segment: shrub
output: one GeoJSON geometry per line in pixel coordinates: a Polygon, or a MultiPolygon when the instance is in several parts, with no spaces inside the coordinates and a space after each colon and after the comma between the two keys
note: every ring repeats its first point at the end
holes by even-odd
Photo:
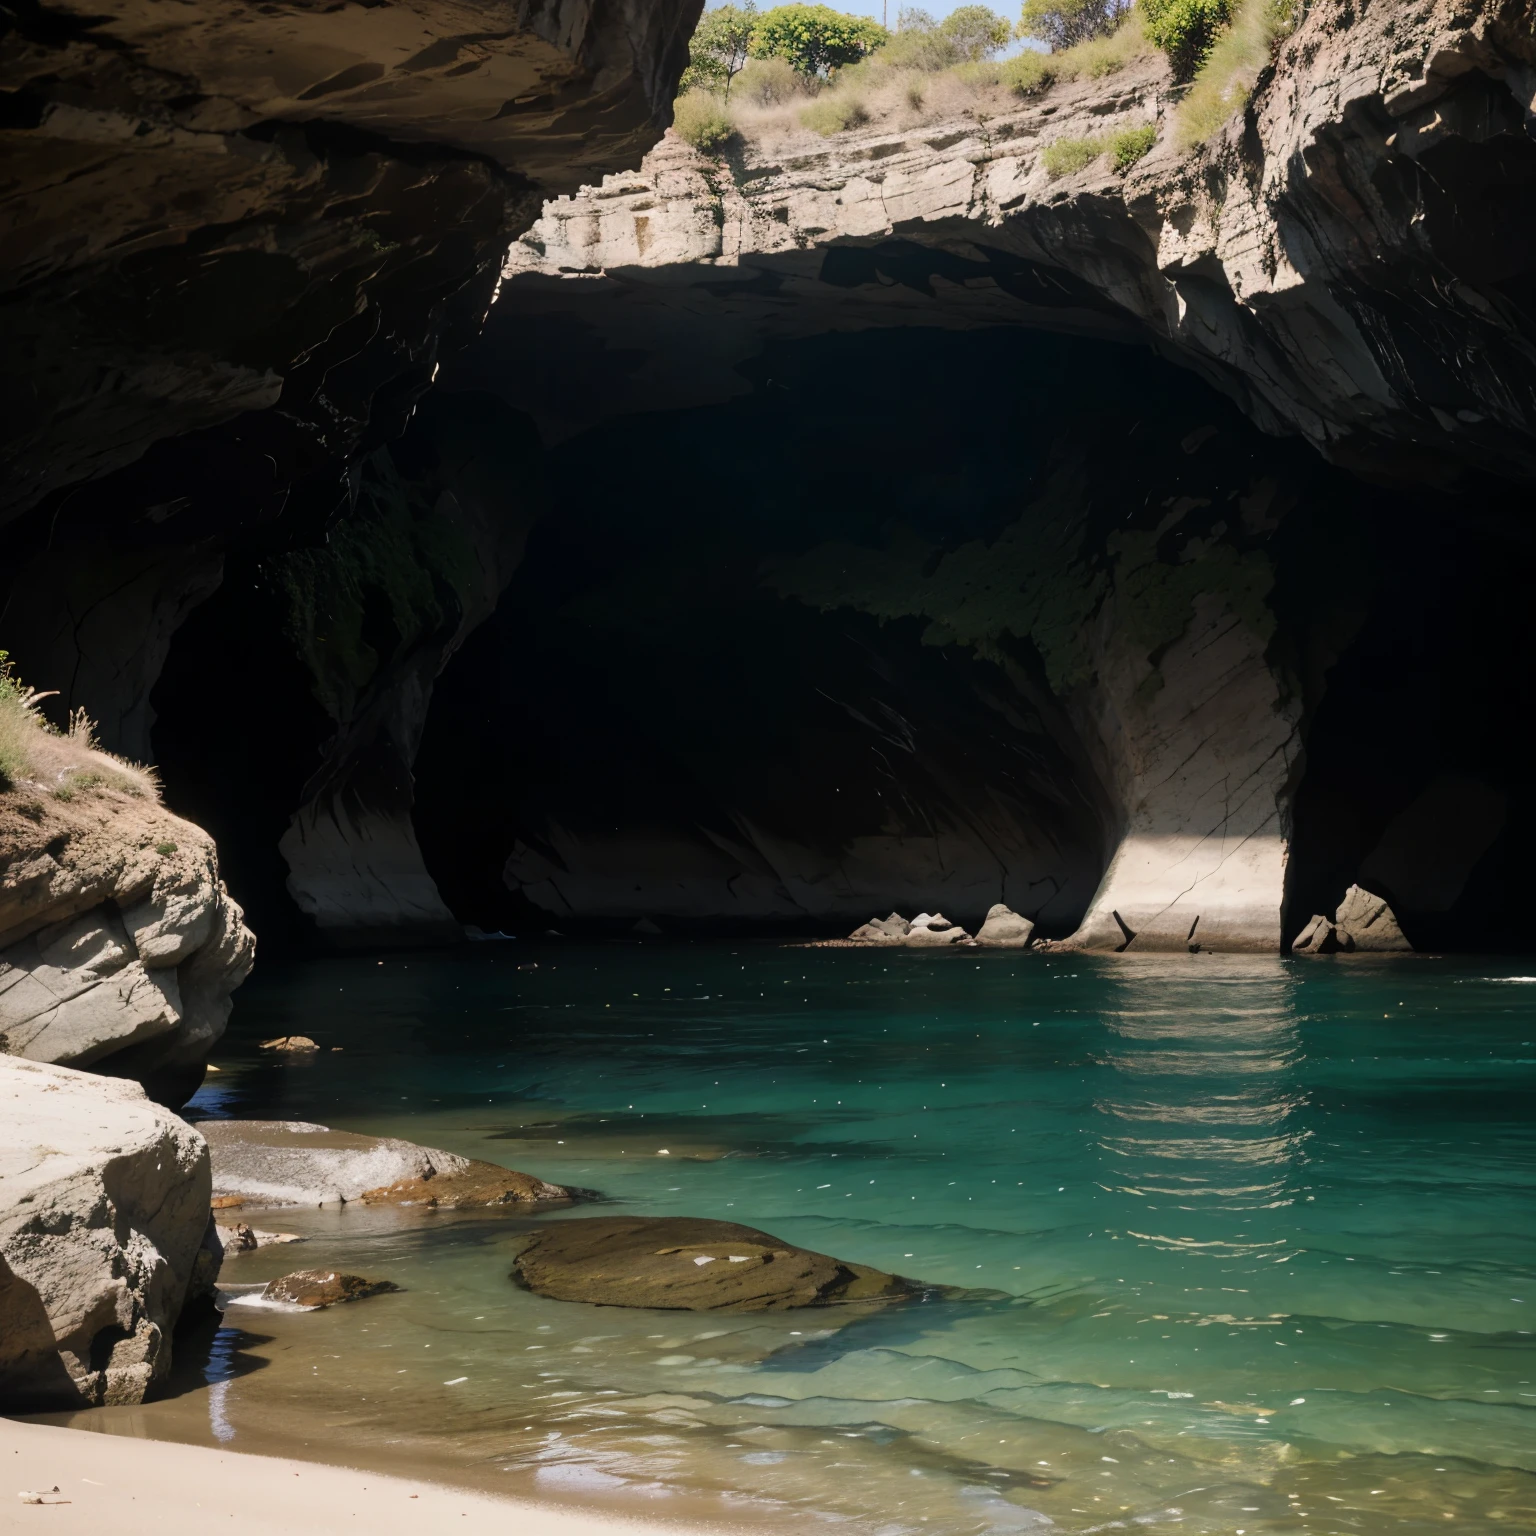
{"type": "Polygon", "coordinates": [[[776,58],[751,60],[741,73],[736,86],[738,100],[744,98],[753,105],[766,108],[780,105],[804,93],[802,79],[784,59],[776,58]]]}
{"type": "Polygon", "coordinates": [[[1043,151],[1042,162],[1049,175],[1054,179],[1083,170],[1102,156],[1108,145],[1107,138],[1099,136],[1088,138],[1065,138],[1054,141],[1043,151]]]}
{"type": "Polygon", "coordinates": [[[155,845],[155,850],[157,854],[163,857],[167,857],[175,854],[178,850],[178,845],[173,841],[163,841],[155,845]]]}
{"type": "Polygon", "coordinates": [[[1139,6],[1147,37],[1168,56],[1176,79],[1187,82],[1197,73],[1208,57],[1217,37],[1232,18],[1232,0],[1140,0],[1139,6]]]}
{"type": "Polygon", "coordinates": [[[930,22],[926,27],[913,25],[897,32],[876,56],[881,64],[890,68],[918,70],[927,73],[935,73],[959,63],[961,56],[954,42],[940,31],[936,25],[930,22]]]}
{"type": "Polygon", "coordinates": [[[751,53],[756,58],[783,57],[801,76],[826,78],[847,65],[859,62],[887,42],[890,36],[886,29],[865,18],[843,14],[824,5],[792,4],[779,6],[761,15],[753,31],[751,53]]]}
{"type": "Polygon", "coordinates": [[[1008,45],[1014,31],[1008,21],[983,5],[970,4],[961,6],[949,14],[938,27],[939,35],[952,45],[960,61],[975,63],[991,58],[1008,45]]]}
{"type": "Polygon", "coordinates": [[[755,0],[745,0],[741,5],[727,3],[704,12],[689,44],[690,62],[680,82],[682,92],[696,89],[722,89],[728,100],[732,82],[748,62],[753,31],[757,21],[755,0]]]}
{"type": "Polygon", "coordinates": [[[1149,45],[1136,11],[1131,11],[1114,32],[1094,37],[1062,51],[1048,54],[1028,50],[1001,65],[1003,83],[1020,96],[1036,95],[1058,81],[1101,78],[1124,68],[1148,51],[1149,45]]]}
{"type": "Polygon", "coordinates": [[[801,110],[799,116],[801,124],[825,137],[859,126],[869,121],[869,114],[862,100],[853,93],[834,91],[818,99],[801,110]]]}
{"type": "Polygon", "coordinates": [[[1139,127],[1123,130],[1111,136],[1107,145],[1114,169],[1123,174],[1128,171],[1153,148],[1158,133],[1154,124],[1149,123],[1139,127]]]}
{"type": "Polygon", "coordinates": [[[680,138],[705,154],[715,154],[735,135],[734,125],[721,98],[708,91],[693,90],[680,97],[674,104],[673,126],[680,138]]]}
{"type": "Polygon", "coordinates": [[[1294,0],[1240,0],[1230,28],[1217,39],[1176,114],[1174,128],[1176,143],[1186,149],[1205,141],[1246,104],[1258,76],[1272,56],[1274,46],[1295,24],[1294,0]]]}
{"type": "Polygon", "coordinates": [[[29,690],[23,690],[15,680],[7,653],[0,651],[0,788],[8,788],[27,776],[30,768],[29,740],[35,727],[35,719],[29,690]]]}
{"type": "Polygon", "coordinates": [[[1150,151],[1156,141],[1156,126],[1151,123],[1091,137],[1060,139],[1047,146],[1042,156],[1042,164],[1053,179],[1081,171],[1107,153],[1117,173],[1125,173],[1150,151]]]}
{"type": "Polygon", "coordinates": [[[1001,82],[1021,97],[1031,95],[1047,89],[1058,77],[1054,59],[1048,55],[1033,51],[1027,51],[1001,64],[1001,82]]]}
{"type": "Polygon", "coordinates": [[[1131,7],[1131,0],[1024,0],[1018,31],[1018,36],[1043,42],[1054,51],[1061,51],[1096,37],[1110,33],[1119,25],[1131,7]]]}

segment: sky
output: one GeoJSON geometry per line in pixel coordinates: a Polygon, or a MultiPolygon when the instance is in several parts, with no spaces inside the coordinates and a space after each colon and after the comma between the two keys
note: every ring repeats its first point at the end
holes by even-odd
{"type": "MultiPolygon", "coordinates": [[[[836,0],[823,0],[834,9],[851,14],[868,16],[877,21],[882,21],[882,0],[836,0]]],[[[919,3],[919,8],[925,10],[937,20],[941,20],[967,0],[929,0],[929,3],[919,3]]],[[[1020,8],[1019,0],[990,0],[992,8],[1011,22],[1017,20],[1020,8]]],[[[884,24],[894,27],[898,9],[913,0],[889,0],[885,9],[884,24]]],[[[770,9],[775,0],[758,0],[760,10],[770,9]]]]}

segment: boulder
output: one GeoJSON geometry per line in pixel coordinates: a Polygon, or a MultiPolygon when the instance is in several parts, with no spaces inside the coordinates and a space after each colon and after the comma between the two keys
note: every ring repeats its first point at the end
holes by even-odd
{"type": "Polygon", "coordinates": [[[1350,885],[1335,915],[1335,923],[1341,948],[1355,952],[1411,952],[1413,947],[1401,930],[1391,909],[1385,900],[1355,885],[1350,885]]]}
{"type": "Polygon", "coordinates": [[[1021,916],[1000,902],[991,907],[982,926],[977,932],[976,941],[979,945],[993,947],[1023,948],[1029,946],[1035,925],[1032,921],[1021,916]]]}
{"type": "Polygon", "coordinates": [[[940,946],[970,941],[970,935],[964,930],[951,922],[941,914],[922,913],[913,919],[909,930],[902,941],[907,947],[940,946]]]}
{"type": "Polygon", "coordinates": [[[553,1299],[617,1306],[703,1311],[763,1311],[857,1303],[889,1303],[916,1293],[921,1288],[911,1281],[794,1246],[750,1227],[705,1218],[592,1217],[548,1223],[532,1235],[517,1256],[511,1277],[530,1290],[553,1299]]]}
{"type": "Polygon", "coordinates": [[[898,913],[892,912],[886,919],[873,919],[854,931],[849,937],[855,941],[875,943],[899,943],[907,936],[912,924],[898,913]]]}
{"type": "Polygon", "coordinates": [[[348,1133],[305,1122],[223,1121],[199,1122],[212,1154],[213,1184],[220,1209],[237,1208],[225,1203],[235,1198],[241,1206],[323,1205],[363,1200],[369,1203],[457,1205],[536,1204],[574,1199],[580,1193],[499,1166],[401,1140],[348,1133]]]}
{"type": "Polygon", "coordinates": [[[1319,955],[1337,952],[1339,947],[1336,929],[1332,921],[1321,915],[1314,915],[1307,925],[1291,944],[1292,953],[1308,955],[1319,955]]]}
{"type": "Polygon", "coordinates": [[[22,783],[0,797],[0,1053],[76,1067],[90,1066],[139,1081],[166,1104],[182,1104],[200,1082],[209,1050],[226,1025],[233,993],[251,969],[255,941],[220,879],[214,844],[199,828],[168,813],[125,767],[78,780],[87,786],[63,800],[22,783]]]}
{"type": "Polygon", "coordinates": [[[0,1405],[9,1411],[136,1403],[170,1368],[172,1331],[194,1286],[210,1287],[218,1257],[208,1246],[210,1177],[207,1144],[193,1128],[147,1098],[138,1083],[0,1055],[0,1405]]]}
{"type": "Polygon", "coordinates": [[[401,1287],[387,1280],[370,1280],[360,1276],[333,1271],[316,1269],[294,1272],[268,1283],[260,1295],[263,1300],[282,1304],[305,1310],[317,1310],[336,1304],[354,1301],[375,1295],[400,1291],[401,1287]]]}
{"type": "Polygon", "coordinates": [[[259,1049],[281,1052],[307,1053],[319,1051],[315,1041],[307,1036],[297,1035],[289,1035],[260,1042],[259,1049]]]}

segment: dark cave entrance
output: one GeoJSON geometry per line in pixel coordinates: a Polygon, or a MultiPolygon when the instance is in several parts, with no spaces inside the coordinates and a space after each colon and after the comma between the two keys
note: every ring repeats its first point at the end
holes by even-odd
{"type": "MultiPolygon", "coordinates": [[[[1304,750],[1292,768],[1285,938],[1358,878],[1390,899],[1420,947],[1526,947],[1513,897],[1533,833],[1520,708],[1532,665],[1520,635],[1531,550],[1486,484],[1421,493],[1364,485],[1295,441],[1266,437],[1207,385],[1143,347],[1011,328],[968,331],[892,327],[773,343],[741,368],[747,390],[721,403],[608,417],[546,450],[509,402],[445,384],[388,456],[385,479],[406,483],[421,527],[441,513],[444,422],[486,446],[497,483],[517,482],[531,536],[487,622],[466,620],[424,543],[414,547],[432,596],[415,628],[355,571],[361,631],[401,677],[467,636],[435,682],[428,711],[395,731],[416,752],[414,809],[407,827],[452,918],[490,930],[622,933],[643,919],[673,933],[838,933],[890,908],[939,910],[969,925],[1000,899],[1059,937],[1076,927],[1114,849],[1127,809],[1093,721],[1060,675],[1061,630],[1084,621],[1070,603],[1019,623],[1006,569],[988,593],[988,552],[1024,544],[1063,590],[1091,587],[1135,539],[1171,570],[1201,572],[1213,549],[1268,570],[1268,665],[1299,706],[1304,750]],[[977,550],[975,591],[945,588],[943,571],[977,550]],[[1255,485],[1266,487],[1263,518],[1244,523],[1255,485]]],[[[329,685],[283,627],[266,553],[235,551],[222,586],[179,630],[155,698],[155,742],[171,804],[216,833],[232,883],[269,946],[313,942],[277,845],[339,732],[316,701],[329,685]]],[[[342,785],[364,827],[379,774],[342,785]]],[[[496,375],[484,343],[465,374],[480,386],[496,375]]],[[[347,548],[333,526],[314,547],[347,548]]],[[[358,548],[389,533],[367,524],[358,548]]],[[[372,942],[421,940],[411,928],[372,942]]]]}

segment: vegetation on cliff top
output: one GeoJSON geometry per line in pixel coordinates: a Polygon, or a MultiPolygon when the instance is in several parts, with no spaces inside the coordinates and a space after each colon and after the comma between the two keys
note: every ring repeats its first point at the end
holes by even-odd
{"type": "Polygon", "coordinates": [[[68,801],[77,793],[103,786],[136,796],[158,796],[154,774],[102,751],[96,741],[94,725],[81,709],[72,713],[67,730],[54,729],[38,708],[42,700],[51,696],[19,682],[6,652],[0,650],[0,793],[30,780],[47,787],[56,798],[68,801]]]}
{"type": "MultiPolygon", "coordinates": [[[[790,4],[758,14],[752,0],[708,11],[694,39],[676,112],[677,133],[704,153],[718,154],[732,137],[797,126],[828,136],[886,118],[923,120],[997,109],[982,98],[1037,95],[1062,82],[1108,77],[1157,49],[1167,54],[1176,79],[1191,83],[1175,114],[1174,141],[1184,150],[1206,140],[1244,106],[1280,38],[1293,26],[1299,0],[1024,0],[1017,24],[979,4],[964,5],[939,22],[920,9],[902,9],[894,32],[822,5],[790,4]],[[1005,61],[995,57],[1016,37],[1048,45],[1049,53],[1032,47],[1005,61]]],[[[1151,149],[1154,139],[1141,129],[1093,141],[1064,140],[1047,151],[1047,169],[1056,177],[1112,151],[1116,170],[1125,171],[1151,149]]]]}

